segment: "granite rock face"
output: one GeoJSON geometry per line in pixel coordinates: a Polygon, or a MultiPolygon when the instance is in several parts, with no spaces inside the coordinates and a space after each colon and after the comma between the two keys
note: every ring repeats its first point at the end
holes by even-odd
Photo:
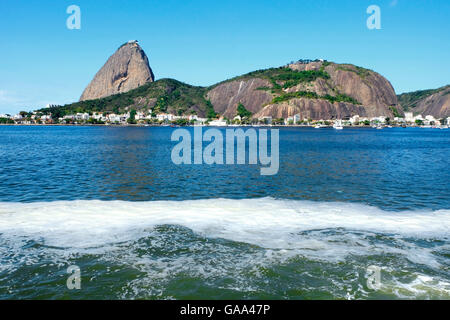
{"type": "Polygon", "coordinates": [[[423,90],[414,92],[406,93],[399,95],[399,99],[400,103],[405,110],[405,111],[409,111],[415,114],[420,114],[424,116],[431,115],[437,119],[450,117],[450,85],[448,85],[437,89],[427,90],[423,90]]]}
{"type": "MultiPolygon", "coordinates": [[[[299,113],[303,119],[328,119],[345,118],[357,115],[368,117],[383,116],[393,118],[395,113],[403,114],[403,112],[398,105],[397,97],[393,88],[389,81],[376,72],[349,64],[339,64],[321,61],[316,61],[307,63],[295,63],[285,66],[295,71],[302,71],[319,70],[328,73],[329,79],[318,78],[313,81],[301,82],[295,86],[283,89],[280,94],[261,89],[273,86],[269,80],[256,74],[233,80],[227,81],[217,85],[207,93],[207,98],[211,100],[215,111],[229,118],[235,117],[237,104],[241,103],[256,117],[270,116],[276,118],[286,118],[299,113]],[[315,92],[319,96],[336,96],[340,94],[350,97],[356,100],[358,104],[346,102],[331,102],[325,99],[293,98],[287,101],[276,103],[271,102],[275,97],[285,93],[304,92],[315,92]]],[[[280,81],[279,86],[284,84],[280,81]]]]}
{"type": "Polygon", "coordinates": [[[431,115],[438,119],[443,118],[450,117],[450,86],[446,86],[445,88],[434,94],[420,101],[414,111],[419,113],[425,116],[427,115],[431,115]]]}
{"type": "Polygon", "coordinates": [[[130,41],[123,45],[109,58],[105,64],[97,73],[94,78],[84,91],[79,101],[91,100],[106,97],[112,95],[129,91],[150,82],[154,82],[154,75],[149,65],[148,59],[145,53],[136,41],[130,41]]]}
{"type": "Polygon", "coordinates": [[[269,103],[272,99],[272,95],[270,93],[263,91],[257,89],[260,87],[269,86],[270,82],[264,79],[254,78],[253,79],[227,82],[219,85],[214,88],[207,93],[207,97],[211,102],[216,112],[228,118],[233,118],[236,114],[238,104],[241,103],[245,105],[246,109],[254,114],[261,110],[261,107],[265,104],[269,103]]]}

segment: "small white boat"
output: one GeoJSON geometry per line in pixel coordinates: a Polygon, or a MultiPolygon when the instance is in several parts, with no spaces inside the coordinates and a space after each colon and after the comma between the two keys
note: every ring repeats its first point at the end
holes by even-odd
{"type": "Polygon", "coordinates": [[[337,120],[333,125],[333,128],[337,130],[342,130],[344,129],[342,125],[342,121],[341,120],[337,120]]]}

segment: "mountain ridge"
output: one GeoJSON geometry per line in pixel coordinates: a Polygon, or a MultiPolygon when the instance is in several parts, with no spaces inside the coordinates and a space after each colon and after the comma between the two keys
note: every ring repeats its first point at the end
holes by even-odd
{"type": "Polygon", "coordinates": [[[350,117],[356,115],[367,117],[383,116],[392,118],[403,114],[392,86],[388,80],[374,71],[350,64],[342,64],[321,60],[300,60],[283,66],[253,71],[206,87],[193,86],[174,79],[162,79],[155,81],[153,73],[148,63],[147,57],[136,41],[131,41],[124,44],[113,54],[99,71],[83,93],[79,102],[39,110],[62,116],[72,112],[98,112],[113,113],[126,112],[132,110],[151,110],[155,113],[171,113],[177,115],[185,115],[196,114],[203,117],[220,116],[231,118],[237,115],[237,107],[241,104],[256,117],[286,118],[298,114],[304,119],[333,119],[350,117]]]}

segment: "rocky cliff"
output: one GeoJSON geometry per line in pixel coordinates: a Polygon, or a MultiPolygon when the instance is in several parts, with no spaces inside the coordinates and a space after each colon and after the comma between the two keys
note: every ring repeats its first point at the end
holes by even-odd
{"type": "Polygon", "coordinates": [[[136,41],[130,41],[119,48],[107,61],[84,91],[79,101],[91,100],[106,97],[112,95],[129,91],[150,82],[154,82],[154,76],[152,70],[149,65],[148,59],[145,53],[136,41]]]}
{"type": "Polygon", "coordinates": [[[432,90],[425,90],[417,91],[409,93],[405,93],[398,96],[399,102],[405,111],[409,111],[414,113],[421,114],[424,116],[431,115],[438,119],[443,118],[450,117],[450,85],[440,88],[432,90]]]}
{"type": "Polygon", "coordinates": [[[321,61],[294,63],[283,67],[257,71],[248,74],[216,85],[207,94],[207,98],[211,100],[216,112],[228,117],[234,117],[238,103],[242,103],[255,117],[270,116],[278,118],[286,118],[299,113],[303,119],[328,119],[349,117],[356,114],[369,117],[380,116],[393,117],[402,113],[397,103],[397,97],[391,84],[383,77],[375,72],[348,64],[338,64],[321,61]]]}

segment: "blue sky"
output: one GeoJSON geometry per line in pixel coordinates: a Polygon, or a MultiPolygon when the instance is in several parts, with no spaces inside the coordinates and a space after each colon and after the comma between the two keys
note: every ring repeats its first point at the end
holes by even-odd
{"type": "Polygon", "coordinates": [[[1,41],[0,113],[12,113],[44,107],[47,103],[62,104],[77,101],[86,86],[111,54],[123,43],[136,38],[147,54],[157,79],[171,77],[194,85],[207,85],[257,69],[278,66],[303,58],[321,58],[341,63],[353,63],[379,72],[390,80],[397,93],[439,87],[450,83],[450,0],[285,0],[232,1],[170,0],[90,0],[53,1],[47,0],[0,0],[0,19],[1,41]],[[366,26],[367,6],[377,4],[381,9],[381,30],[369,30],[366,26]],[[67,7],[74,4],[81,8],[81,30],[70,30],[66,28],[67,7]]]}

